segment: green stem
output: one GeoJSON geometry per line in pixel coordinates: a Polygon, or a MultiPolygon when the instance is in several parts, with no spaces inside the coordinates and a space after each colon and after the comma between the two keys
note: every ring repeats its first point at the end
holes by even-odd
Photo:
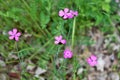
{"type": "Polygon", "coordinates": [[[57,70],[56,65],[56,63],[55,63],[58,58],[58,55],[61,47],[57,47],[57,50],[56,55],[55,55],[53,60],[55,72],[56,76],[60,76],[59,75],[61,76],[59,70],[57,70]]]}
{"type": "Polygon", "coordinates": [[[48,44],[52,41],[50,40],[53,40],[54,37],[52,38],[46,43],[38,50],[35,52],[37,53],[35,53],[29,57],[29,60],[31,60],[34,56],[38,54],[39,51],[48,45],[50,45],[48,44]]]}
{"type": "Polygon", "coordinates": [[[73,78],[73,80],[76,80],[76,75],[74,73],[73,78]]]}
{"type": "Polygon", "coordinates": [[[75,31],[75,26],[76,22],[75,24],[76,19],[75,17],[73,23],[72,36],[72,43],[71,48],[73,51],[74,43],[75,31]]]}
{"type": "MultiPolygon", "coordinates": [[[[75,32],[75,28],[76,24],[75,26],[76,22],[76,18],[75,17],[73,23],[72,36],[72,41],[71,50],[73,51],[74,44],[75,32]]],[[[74,70],[73,80],[76,80],[76,77],[75,72],[74,70]]]]}
{"type": "MultiPolygon", "coordinates": [[[[23,60],[24,59],[20,58],[18,48],[17,42],[15,42],[15,46],[17,53],[17,54],[20,64],[21,66],[21,64],[23,61],[23,60]]],[[[23,69],[22,65],[21,68],[23,71],[23,69]]],[[[22,76],[22,70],[20,73],[21,73],[22,76]]],[[[21,75],[21,79],[22,79],[22,77],[21,75]]]]}

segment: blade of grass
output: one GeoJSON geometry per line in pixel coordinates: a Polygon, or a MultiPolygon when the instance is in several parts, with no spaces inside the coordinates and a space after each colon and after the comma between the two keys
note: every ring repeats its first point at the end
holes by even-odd
{"type": "Polygon", "coordinates": [[[38,50],[32,55],[29,57],[29,60],[31,60],[34,56],[38,54],[39,51],[48,45],[50,45],[48,44],[52,41],[50,40],[53,40],[54,37],[53,37],[47,42],[38,50]]]}
{"type": "Polygon", "coordinates": [[[28,10],[27,11],[31,18],[34,22],[35,24],[40,30],[44,35],[44,36],[48,36],[46,34],[42,29],[37,22],[37,21],[34,20],[32,16],[31,17],[29,10],[30,12],[30,7],[29,6],[25,0],[22,0],[22,1],[28,10]]]}

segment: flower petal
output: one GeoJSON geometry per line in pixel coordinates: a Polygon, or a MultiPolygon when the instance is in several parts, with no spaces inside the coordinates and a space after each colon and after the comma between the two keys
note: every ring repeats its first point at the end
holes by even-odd
{"type": "Polygon", "coordinates": [[[55,40],[60,41],[62,40],[62,36],[60,35],[61,36],[57,36],[56,35],[55,40]]]}
{"type": "Polygon", "coordinates": [[[69,12],[73,14],[75,12],[73,10],[69,10],[71,11],[69,12]]]}
{"type": "Polygon", "coordinates": [[[11,31],[8,32],[9,35],[13,35],[13,32],[11,31]]]}
{"type": "Polygon", "coordinates": [[[15,40],[18,41],[19,39],[19,37],[17,36],[15,36],[15,40]]]}
{"type": "Polygon", "coordinates": [[[62,40],[61,41],[62,44],[66,44],[66,40],[64,39],[62,40]]]}
{"type": "Polygon", "coordinates": [[[67,55],[64,54],[63,56],[64,58],[68,58],[67,55]]]}
{"type": "Polygon", "coordinates": [[[60,34],[59,39],[62,40],[62,35],[61,36],[60,34]]]}
{"type": "Polygon", "coordinates": [[[10,36],[9,38],[10,40],[14,39],[14,36],[10,36]]]}
{"type": "Polygon", "coordinates": [[[62,17],[64,14],[63,10],[60,10],[59,12],[59,16],[62,17]]]}
{"type": "Polygon", "coordinates": [[[59,38],[59,36],[57,36],[56,35],[55,40],[58,40],[59,38]]]}
{"type": "Polygon", "coordinates": [[[68,17],[69,16],[65,15],[64,14],[63,19],[67,19],[68,17]]]}
{"type": "Polygon", "coordinates": [[[87,58],[87,62],[90,63],[92,62],[90,58],[87,58]]]}
{"type": "Polygon", "coordinates": [[[94,66],[98,63],[95,61],[94,61],[90,63],[90,66],[94,66]]]}
{"type": "Polygon", "coordinates": [[[20,36],[22,34],[19,32],[14,36],[20,36]]]}
{"type": "Polygon", "coordinates": [[[14,36],[17,32],[17,29],[15,27],[13,30],[13,34],[14,36]]]}
{"type": "Polygon", "coordinates": [[[74,15],[72,16],[78,16],[78,11],[76,11],[70,10],[70,13],[74,15]]]}
{"type": "Polygon", "coordinates": [[[59,41],[56,41],[53,43],[58,44],[59,44],[59,41]]]}
{"type": "Polygon", "coordinates": [[[78,12],[76,11],[75,10],[73,14],[76,16],[78,16],[78,12]]]}
{"type": "Polygon", "coordinates": [[[68,55],[68,58],[72,58],[72,54],[70,52],[68,55]]]}
{"type": "Polygon", "coordinates": [[[70,10],[67,8],[65,8],[64,11],[66,13],[70,10]]]}
{"type": "Polygon", "coordinates": [[[68,18],[73,18],[75,16],[71,13],[66,14],[68,15],[68,18]]]}
{"type": "Polygon", "coordinates": [[[91,55],[90,59],[91,58],[93,60],[97,60],[97,57],[95,55],[91,55]]]}

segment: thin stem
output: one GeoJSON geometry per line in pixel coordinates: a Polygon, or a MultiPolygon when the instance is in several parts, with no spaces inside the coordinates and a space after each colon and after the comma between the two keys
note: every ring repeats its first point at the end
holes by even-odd
{"type": "Polygon", "coordinates": [[[76,75],[74,73],[73,78],[73,80],[76,80],[76,75]]]}
{"type": "Polygon", "coordinates": [[[75,24],[76,18],[74,18],[73,24],[72,37],[72,43],[71,48],[73,51],[74,43],[75,31],[75,26],[76,22],[75,24]]]}
{"type": "Polygon", "coordinates": [[[51,38],[48,42],[43,45],[44,46],[35,52],[37,53],[35,53],[29,57],[29,60],[31,60],[34,56],[38,54],[39,51],[48,45],[49,45],[49,44],[53,38],[51,38]]]}
{"type": "MultiPolygon", "coordinates": [[[[71,50],[73,51],[74,44],[75,32],[75,25],[76,27],[75,23],[76,25],[75,21],[76,23],[76,18],[74,18],[73,23],[72,36],[72,41],[71,50]]],[[[74,70],[73,80],[76,80],[76,77],[75,72],[74,70]]]]}
{"type": "Polygon", "coordinates": [[[57,49],[56,56],[55,54],[53,61],[54,59],[53,64],[54,62],[54,67],[56,72],[55,72],[57,75],[58,77],[59,75],[62,76],[58,73],[61,73],[57,70],[56,65],[56,63],[55,63],[58,58],[58,55],[61,47],[57,47],[57,49]]]}
{"type": "Polygon", "coordinates": [[[73,59],[73,63],[74,61],[73,65],[74,69],[73,67],[73,74],[74,72],[73,76],[73,80],[76,80],[76,54],[73,59]]]}
{"type": "MultiPolygon", "coordinates": [[[[20,64],[20,66],[23,60],[19,57],[19,53],[18,49],[17,42],[15,42],[15,46],[16,50],[18,53],[17,53],[20,64]]],[[[23,69],[22,65],[21,67],[21,71],[23,69]]],[[[21,74],[22,75],[22,71],[20,72],[21,74]]],[[[22,76],[21,77],[22,80],[22,76]]]]}

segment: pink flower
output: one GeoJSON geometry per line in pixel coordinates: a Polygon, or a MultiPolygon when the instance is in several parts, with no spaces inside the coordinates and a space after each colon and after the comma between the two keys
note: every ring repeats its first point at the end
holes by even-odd
{"type": "Polygon", "coordinates": [[[62,19],[67,19],[68,18],[69,10],[68,8],[63,9],[65,10],[60,10],[59,12],[59,16],[62,17],[64,18],[62,19]]]}
{"type": "Polygon", "coordinates": [[[74,16],[78,16],[78,12],[76,11],[70,10],[70,14],[71,12],[74,16]]]}
{"type": "Polygon", "coordinates": [[[73,18],[78,15],[78,12],[76,11],[70,10],[67,8],[63,9],[65,10],[60,10],[59,12],[59,16],[62,17],[64,18],[62,19],[68,19],[73,18]]]}
{"type": "Polygon", "coordinates": [[[58,44],[66,44],[66,40],[64,39],[62,39],[62,35],[58,36],[55,37],[55,42],[53,43],[58,44]]]}
{"type": "Polygon", "coordinates": [[[74,18],[74,15],[70,12],[68,15],[68,17],[69,19],[74,18]]]}
{"type": "Polygon", "coordinates": [[[97,57],[95,55],[91,55],[87,60],[88,64],[91,66],[95,66],[97,63],[97,57]]]}
{"type": "Polygon", "coordinates": [[[78,16],[78,12],[76,11],[70,10],[70,14],[68,14],[68,18],[75,18],[73,17],[78,16]]]}
{"type": "Polygon", "coordinates": [[[18,33],[16,28],[15,28],[7,33],[10,35],[9,38],[11,40],[16,39],[14,40],[18,41],[21,34],[19,31],[18,33]]]}
{"type": "Polygon", "coordinates": [[[71,50],[67,49],[65,50],[64,51],[64,58],[72,58],[73,54],[71,50]]]}

